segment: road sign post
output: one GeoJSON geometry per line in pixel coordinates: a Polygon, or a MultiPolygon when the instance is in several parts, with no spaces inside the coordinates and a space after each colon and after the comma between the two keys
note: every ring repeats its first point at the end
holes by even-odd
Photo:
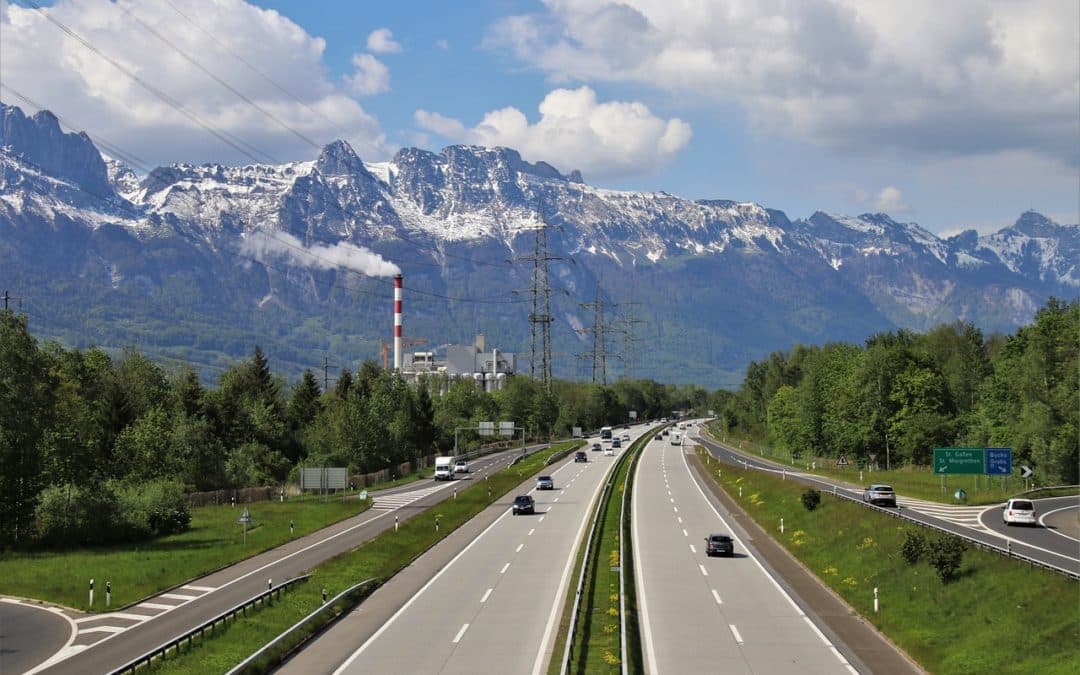
{"type": "Polygon", "coordinates": [[[939,475],[978,474],[985,474],[985,448],[933,448],[933,463],[934,473],[939,475]]]}

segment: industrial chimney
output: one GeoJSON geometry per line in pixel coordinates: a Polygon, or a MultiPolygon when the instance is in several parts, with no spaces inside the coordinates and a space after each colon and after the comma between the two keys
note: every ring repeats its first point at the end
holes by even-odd
{"type": "Polygon", "coordinates": [[[403,287],[402,289],[403,277],[400,273],[394,276],[394,320],[393,359],[393,367],[397,372],[401,372],[402,366],[402,337],[403,333],[402,318],[402,299],[403,287]]]}

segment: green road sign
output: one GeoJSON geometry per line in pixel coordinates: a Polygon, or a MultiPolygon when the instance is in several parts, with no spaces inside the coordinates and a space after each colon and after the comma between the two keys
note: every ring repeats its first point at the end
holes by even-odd
{"type": "Polygon", "coordinates": [[[951,475],[956,474],[985,474],[985,448],[933,448],[933,466],[935,474],[951,475]]]}

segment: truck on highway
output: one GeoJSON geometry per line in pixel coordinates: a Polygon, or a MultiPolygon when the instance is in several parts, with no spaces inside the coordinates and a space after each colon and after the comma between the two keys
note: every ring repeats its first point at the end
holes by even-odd
{"type": "Polygon", "coordinates": [[[613,430],[611,426],[605,426],[601,428],[600,436],[602,440],[611,440],[612,438],[613,430]]]}
{"type": "Polygon", "coordinates": [[[449,456],[440,456],[435,458],[435,469],[434,480],[454,480],[454,458],[449,456]]]}

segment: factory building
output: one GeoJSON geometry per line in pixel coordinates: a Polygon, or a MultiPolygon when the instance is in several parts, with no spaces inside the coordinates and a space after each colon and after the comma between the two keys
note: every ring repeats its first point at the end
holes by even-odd
{"type": "Polygon", "coordinates": [[[470,378],[489,392],[503,388],[506,378],[516,373],[516,354],[501,351],[493,347],[487,347],[484,335],[480,333],[472,344],[456,344],[446,345],[441,355],[435,351],[421,351],[405,353],[401,371],[403,377],[408,381],[413,381],[423,374],[445,375],[448,381],[453,378],[470,378]]]}

